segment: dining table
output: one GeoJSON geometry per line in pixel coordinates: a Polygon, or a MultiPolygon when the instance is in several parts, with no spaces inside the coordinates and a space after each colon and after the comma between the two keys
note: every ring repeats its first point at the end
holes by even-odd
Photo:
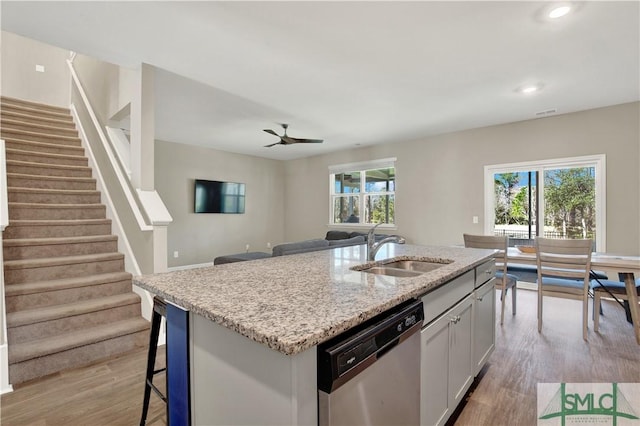
{"type": "MultiPolygon", "coordinates": [[[[633,256],[599,252],[593,252],[591,258],[591,270],[596,269],[603,272],[610,277],[619,277],[620,281],[624,282],[627,295],[627,308],[629,302],[637,304],[638,300],[637,290],[634,277],[640,277],[640,256],[633,256]]],[[[514,247],[509,247],[507,251],[507,262],[511,264],[532,265],[537,266],[536,253],[528,251],[526,252],[514,247]]],[[[637,341],[640,345],[640,318],[637,318],[635,314],[638,310],[630,309],[629,312],[637,341]]]]}

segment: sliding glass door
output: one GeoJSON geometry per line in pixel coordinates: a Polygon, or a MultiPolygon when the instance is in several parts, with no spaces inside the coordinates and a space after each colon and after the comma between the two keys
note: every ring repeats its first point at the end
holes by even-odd
{"type": "Polygon", "coordinates": [[[604,156],[575,159],[551,160],[550,161],[489,166],[485,166],[485,211],[487,215],[485,222],[485,234],[509,235],[511,245],[522,244],[532,244],[536,236],[567,239],[590,238],[594,240],[594,250],[604,251],[604,156]]]}

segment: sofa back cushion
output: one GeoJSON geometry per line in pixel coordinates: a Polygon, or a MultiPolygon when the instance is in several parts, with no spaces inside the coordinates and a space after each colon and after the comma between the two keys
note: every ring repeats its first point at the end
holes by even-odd
{"type": "Polygon", "coordinates": [[[326,235],[325,239],[328,240],[339,240],[346,239],[350,238],[350,234],[348,232],[344,231],[331,230],[326,233],[326,235]]]}
{"type": "Polygon", "coordinates": [[[320,250],[325,249],[329,247],[329,241],[322,239],[313,239],[299,242],[290,243],[286,243],[274,246],[272,251],[272,255],[275,256],[289,255],[293,254],[302,253],[320,250]]]}
{"type": "Polygon", "coordinates": [[[350,238],[346,239],[336,240],[329,241],[329,245],[333,248],[334,247],[339,247],[363,244],[367,241],[366,240],[364,236],[357,236],[350,238]]]}

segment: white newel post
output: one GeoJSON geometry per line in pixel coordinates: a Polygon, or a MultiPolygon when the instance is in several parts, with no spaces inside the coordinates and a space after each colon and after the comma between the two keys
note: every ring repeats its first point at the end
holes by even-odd
{"type": "Polygon", "coordinates": [[[154,68],[150,65],[142,63],[140,68],[131,104],[131,180],[134,187],[147,191],[154,189],[154,146],[155,142],[154,75],[154,68]]]}

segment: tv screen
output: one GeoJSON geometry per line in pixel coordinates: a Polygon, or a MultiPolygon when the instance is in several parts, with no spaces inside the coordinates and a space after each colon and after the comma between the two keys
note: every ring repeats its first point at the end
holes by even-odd
{"type": "Polygon", "coordinates": [[[236,214],[245,212],[245,183],[239,183],[214,181],[195,179],[195,213],[234,213],[236,214]]]}

